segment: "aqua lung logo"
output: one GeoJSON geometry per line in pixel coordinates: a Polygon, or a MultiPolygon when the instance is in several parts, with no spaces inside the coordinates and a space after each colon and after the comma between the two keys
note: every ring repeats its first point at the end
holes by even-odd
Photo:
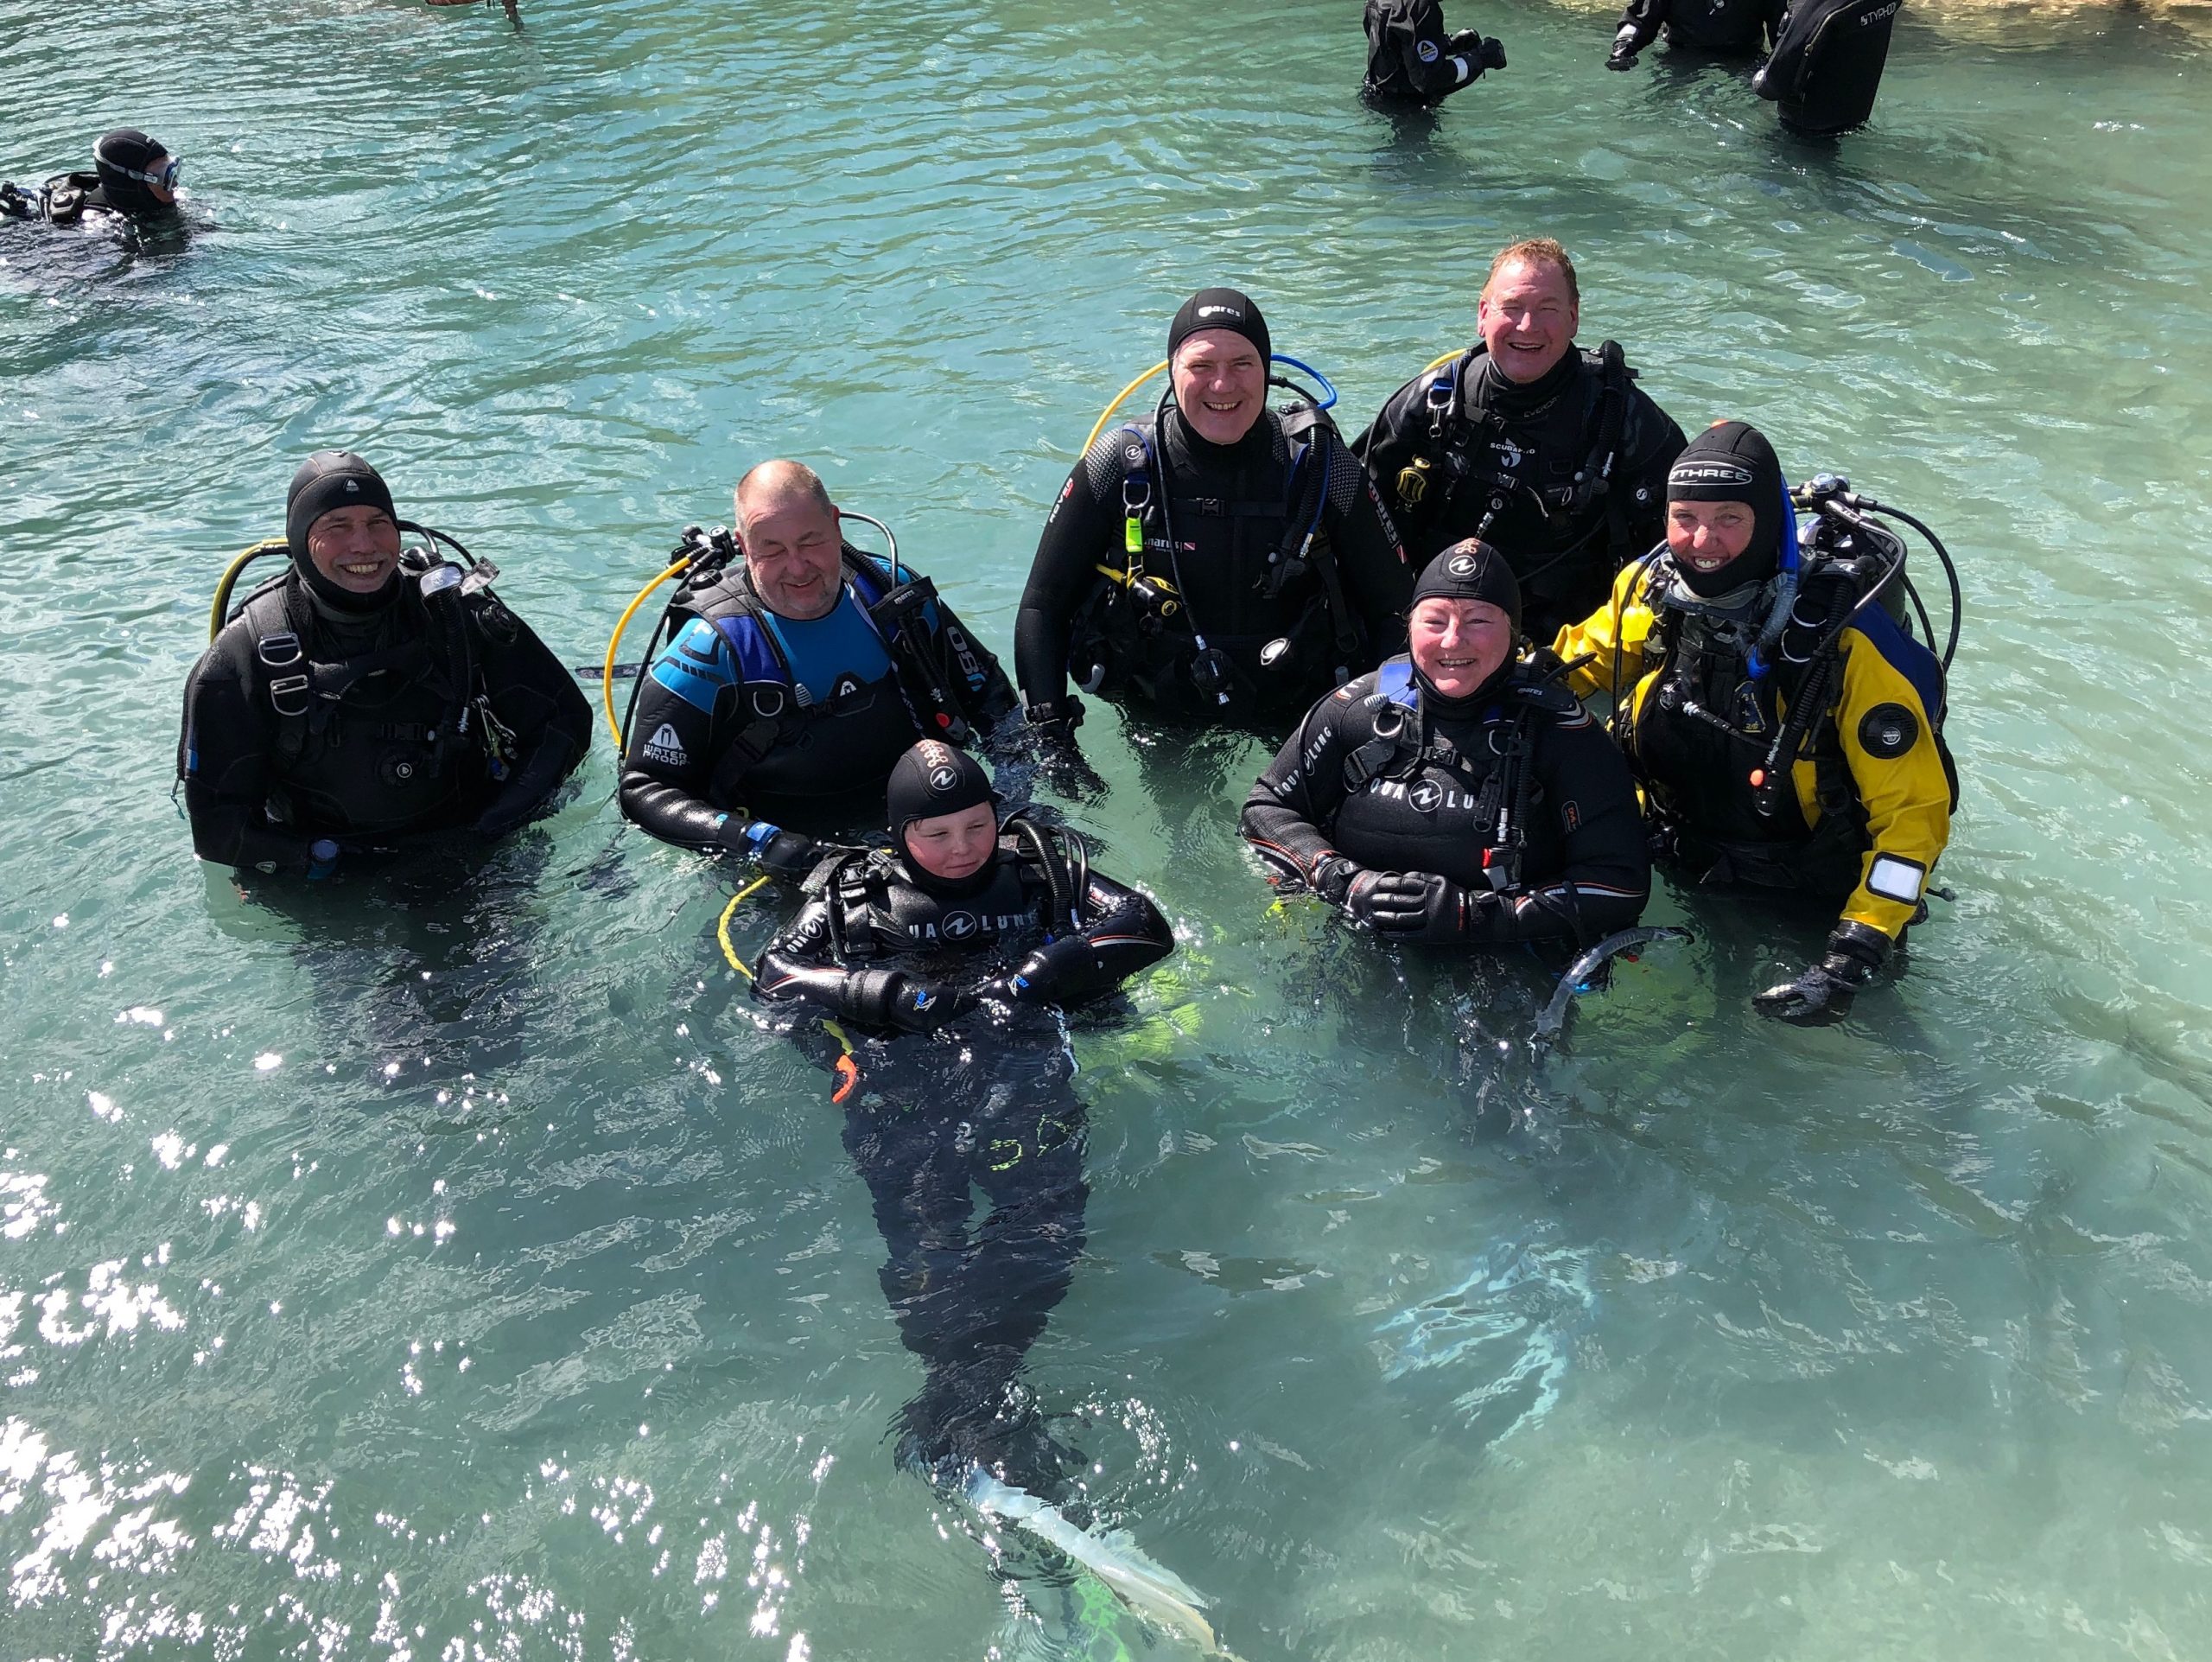
{"type": "Polygon", "coordinates": [[[1425,814],[1433,813],[1442,803],[1445,793],[1442,786],[1432,780],[1423,780],[1413,786],[1407,793],[1407,801],[1418,811],[1425,814]]]}
{"type": "Polygon", "coordinates": [[[944,938],[950,940],[963,940],[971,937],[976,933],[979,927],[976,919],[971,914],[963,911],[948,914],[942,920],[940,929],[944,938]]]}
{"type": "Polygon", "coordinates": [[[1453,556],[1446,564],[1446,570],[1451,576],[1462,579],[1471,577],[1475,572],[1478,564],[1476,557],[1471,553],[1463,553],[1453,556]]]}
{"type": "Polygon", "coordinates": [[[1124,448],[1123,456],[1125,463],[1133,469],[1142,466],[1147,459],[1147,451],[1141,444],[1133,442],[1124,448]]]}
{"type": "Polygon", "coordinates": [[[940,765],[931,771],[928,780],[929,787],[933,793],[943,794],[950,793],[958,783],[959,776],[957,770],[950,765],[940,765]]]}
{"type": "Polygon", "coordinates": [[[681,767],[688,764],[688,755],[671,724],[662,723],[644,747],[644,755],[649,761],[672,767],[681,767]]]}

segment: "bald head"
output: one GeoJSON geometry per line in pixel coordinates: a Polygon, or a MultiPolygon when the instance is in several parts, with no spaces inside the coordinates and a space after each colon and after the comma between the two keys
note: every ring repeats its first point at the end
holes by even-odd
{"type": "Polygon", "coordinates": [[[825,615],[836,606],[842,587],[839,518],[822,480],[811,468],[791,460],[772,460],[755,466],[741,479],[734,494],[736,528],[754,591],[772,613],[796,621],[808,621],[825,615]]]}

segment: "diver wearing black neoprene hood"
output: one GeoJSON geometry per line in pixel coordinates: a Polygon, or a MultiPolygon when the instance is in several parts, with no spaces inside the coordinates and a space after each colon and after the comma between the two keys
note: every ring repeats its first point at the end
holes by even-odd
{"type": "Polygon", "coordinates": [[[1156,715],[1240,725],[1259,713],[1278,720],[1396,646],[1409,572],[1379,497],[1325,416],[1310,402],[1281,412],[1266,406],[1273,340],[1259,306],[1236,290],[1207,289],[1184,302],[1167,332],[1170,389],[1155,416],[1103,429],[1070,475],[1042,532],[1015,624],[1016,672],[1032,723],[1049,742],[1066,743],[1079,710],[1068,683],[1156,715]]]}
{"type": "Polygon", "coordinates": [[[489,589],[490,567],[463,568],[401,544],[403,530],[460,545],[397,519],[388,485],[368,462],[350,452],[320,451],[297,470],[287,494],[285,545],[291,568],[236,608],[194,668],[187,686],[179,766],[196,852],[210,863],[321,877],[353,855],[395,851],[423,833],[465,829],[488,841],[532,818],[581,760],[589,744],[590,710],[566,669],[489,589]]]}
{"type": "Polygon", "coordinates": [[[94,169],[58,174],[36,188],[0,182],[0,220],[40,220],[56,225],[148,226],[178,220],[175,194],[183,165],[162,143],[137,129],[118,129],[104,135],[94,146],[94,169]]]}
{"type": "Polygon", "coordinates": [[[1635,922],[1648,898],[1649,863],[1633,786],[1618,748],[1569,695],[1516,659],[1521,598],[1510,564],[1497,551],[1471,538],[1441,552],[1421,575],[1411,614],[1409,653],[1321,698],[1257,781],[1243,809],[1243,831],[1268,864],[1389,939],[1434,945],[1472,946],[1558,937],[1586,946],[1635,922]]]}

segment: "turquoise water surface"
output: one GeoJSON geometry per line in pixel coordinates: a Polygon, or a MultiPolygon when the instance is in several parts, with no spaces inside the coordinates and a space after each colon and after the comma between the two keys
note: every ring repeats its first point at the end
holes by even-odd
{"type": "Polygon", "coordinates": [[[403,506],[502,565],[502,592],[571,663],[596,662],[619,608],[754,460],[796,455],[880,518],[1001,652],[1041,519],[1098,406],[1157,355],[1173,304],[1207,282],[1252,290],[1282,347],[1332,373],[1351,423],[1467,333],[1489,252],[1516,234],[1559,235],[1582,263],[1585,341],[1617,336],[1678,420],[1757,419],[1799,476],[1833,466],[1944,532],[1968,587],[1950,735],[1968,784],[1942,876],[1960,897],[1913,939],[1907,977],[1834,1031],[1777,1029],[1745,1003],[1817,945],[1816,927],[1663,889],[1648,917],[1699,934],[1624,971],[1541,1062],[1521,1043],[1547,987],[1524,962],[1397,962],[1300,907],[1277,914],[1234,831],[1258,744],[1176,745],[1093,716],[1104,797],[1062,806],[1174,919],[1183,949],[1119,1010],[1075,1023],[1090,1126],[1089,1246],[1029,1369],[1041,1405],[1091,1461],[1087,1504],[1200,1589],[1243,1658],[2203,1658],[2212,1646],[2212,937],[2206,914],[2207,512],[2212,512],[2212,156],[2202,40],[2132,11],[1973,27],[1907,10],[1872,129],[1834,146],[1785,139],[1732,69],[1649,54],[1632,76],[1603,73],[1606,19],[1529,4],[1479,8],[1513,65],[1421,127],[1363,110],[1352,2],[778,5],[527,0],[519,35],[493,10],[360,0],[0,4],[0,171],[35,180],[130,122],[189,157],[191,241],[130,257],[92,240],[0,234],[0,543],[10,730],[0,756],[0,1658],[1107,1658],[1151,1642],[1061,1563],[895,1468],[886,1432],[918,1380],[876,1284],[880,1246],[817,1056],[759,1028],[712,935],[731,877],[622,825],[604,735],[570,804],[477,869],[245,900],[196,863],[169,795],[180,694],[224,559],[278,526],[284,481],[310,449],[346,443],[383,464],[403,506]]]}

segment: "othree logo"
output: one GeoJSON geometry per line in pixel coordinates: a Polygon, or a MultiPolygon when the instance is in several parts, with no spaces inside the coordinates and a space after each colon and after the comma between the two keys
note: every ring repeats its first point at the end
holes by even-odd
{"type": "Polygon", "coordinates": [[[644,748],[644,755],[647,760],[674,767],[683,767],[688,763],[688,755],[672,725],[664,723],[650,738],[644,748]]]}
{"type": "Polygon", "coordinates": [[[1472,553],[1462,553],[1453,556],[1446,564],[1446,571],[1454,577],[1465,578],[1471,576],[1477,569],[1478,560],[1472,553]]]}
{"type": "Polygon", "coordinates": [[[1425,813],[1433,812],[1442,801],[1444,794],[1443,787],[1433,780],[1423,780],[1408,789],[1407,799],[1417,811],[1425,813]]]}
{"type": "Polygon", "coordinates": [[[1669,474],[1669,484],[1715,484],[1749,485],[1753,482],[1753,474],[1746,468],[1734,463],[1694,463],[1676,466],[1669,474]]]}
{"type": "Polygon", "coordinates": [[[948,914],[940,923],[940,933],[943,938],[950,940],[962,940],[973,936],[978,929],[977,920],[973,915],[963,911],[948,914]]]}
{"type": "Polygon", "coordinates": [[[928,776],[929,787],[935,793],[943,793],[950,792],[957,783],[959,776],[957,769],[945,764],[933,769],[928,776]]]}

